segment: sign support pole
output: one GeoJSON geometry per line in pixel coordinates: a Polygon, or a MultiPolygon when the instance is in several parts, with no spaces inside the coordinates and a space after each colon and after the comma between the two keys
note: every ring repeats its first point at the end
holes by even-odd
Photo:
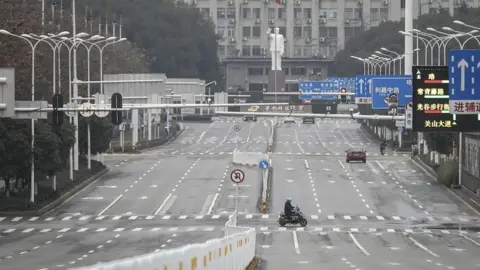
{"type": "Polygon", "coordinates": [[[458,154],[459,156],[458,161],[459,159],[458,176],[459,180],[458,181],[458,185],[461,186],[462,184],[462,179],[463,173],[462,175],[463,165],[462,167],[463,159],[462,151],[463,143],[463,132],[459,132],[459,139],[458,154]]]}
{"type": "Polygon", "coordinates": [[[238,184],[239,186],[238,182],[236,185],[235,198],[235,220],[237,220],[238,214],[238,203],[239,189],[238,184]]]}

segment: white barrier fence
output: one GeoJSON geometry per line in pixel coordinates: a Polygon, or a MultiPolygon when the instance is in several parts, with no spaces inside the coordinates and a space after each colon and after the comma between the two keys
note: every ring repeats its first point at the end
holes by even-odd
{"type": "Polygon", "coordinates": [[[264,153],[250,152],[244,152],[234,151],[233,154],[233,163],[238,165],[253,166],[258,166],[259,162],[262,160],[268,160],[269,158],[268,154],[264,153]]]}
{"type": "Polygon", "coordinates": [[[183,247],[170,250],[161,251],[105,263],[99,263],[88,267],[74,268],[77,270],[130,270],[134,269],[149,270],[244,270],[255,257],[256,237],[255,228],[236,227],[236,215],[234,214],[225,225],[225,237],[217,239],[212,239],[204,243],[187,245],[183,247]]]}

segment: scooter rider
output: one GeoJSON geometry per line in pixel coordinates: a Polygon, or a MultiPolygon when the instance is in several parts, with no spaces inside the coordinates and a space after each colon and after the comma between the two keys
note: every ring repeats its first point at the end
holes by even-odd
{"type": "Polygon", "coordinates": [[[387,143],[385,139],[381,142],[380,146],[380,150],[382,153],[385,149],[387,145],[387,143]]]}
{"type": "Polygon", "coordinates": [[[284,212],[285,216],[290,220],[294,213],[295,209],[295,208],[291,203],[291,198],[287,198],[286,203],[285,201],[284,212]]]}

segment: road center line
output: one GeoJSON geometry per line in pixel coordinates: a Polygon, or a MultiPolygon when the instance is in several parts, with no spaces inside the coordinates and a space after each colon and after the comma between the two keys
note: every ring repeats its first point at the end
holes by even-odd
{"type": "Polygon", "coordinates": [[[309,168],[309,164],[307,160],[304,160],[306,169],[308,170],[309,168]]]}
{"type": "Polygon", "coordinates": [[[358,248],[367,256],[370,256],[369,252],[362,246],[351,232],[349,232],[349,235],[350,237],[358,248]]]}
{"type": "Polygon", "coordinates": [[[295,133],[296,143],[303,154],[304,152],[305,154],[305,152],[301,146],[299,140],[298,133],[296,129],[294,129],[295,133]]]}
{"type": "Polygon", "coordinates": [[[107,211],[110,208],[119,200],[123,197],[123,194],[120,195],[105,208],[97,215],[99,216],[103,215],[103,213],[107,211]]]}
{"type": "Polygon", "coordinates": [[[293,233],[293,235],[294,247],[297,254],[300,255],[300,251],[297,235],[296,231],[291,232],[293,233]]]}
{"type": "Polygon", "coordinates": [[[408,237],[412,242],[420,248],[427,252],[433,256],[435,257],[439,257],[439,255],[438,255],[424,246],[420,243],[411,237],[408,237]]]}
{"type": "Polygon", "coordinates": [[[344,170],[345,168],[345,167],[343,163],[339,160],[337,160],[340,165],[344,170]]]}

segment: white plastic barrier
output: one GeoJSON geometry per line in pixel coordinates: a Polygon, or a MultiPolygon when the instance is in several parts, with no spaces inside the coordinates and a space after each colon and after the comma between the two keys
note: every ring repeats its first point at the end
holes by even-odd
{"type": "Polygon", "coordinates": [[[268,160],[269,158],[268,154],[264,153],[250,152],[242,152],[234,151],[233,154],[233,163],[238,165],[251,166],[258,166],[261,160],[268,160]]]}
{"type": "Polygon", "coordinates": [[[224,237],[219,239],[213,239],[201,244],[194,244],[175,249],[152,253],[125,259],[104,263],[99,263],[89,267],[75,268],[79,270],[130,270],[134,269],[149,270],[244,270],[254,258],[255,254],[256,240],[256,234],[255,229],[249,228],[231,227],[239,232],[224,237]]]}

